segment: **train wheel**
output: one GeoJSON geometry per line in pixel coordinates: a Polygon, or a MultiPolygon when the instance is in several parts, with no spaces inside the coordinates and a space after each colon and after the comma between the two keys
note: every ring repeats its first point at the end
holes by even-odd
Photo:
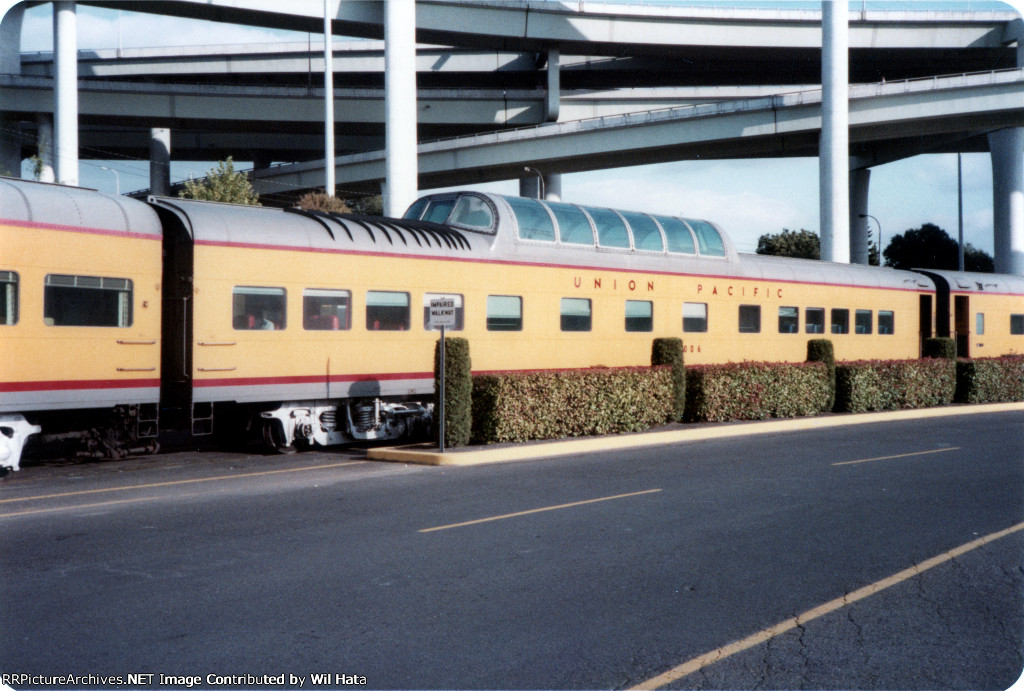
{"type": "Polygon", "coordinates": [[[266,448],[272,452],[284,454],[292,454],[296,452],[296,447],[285,444],[285,435],[280,423],[275,420],[265,420],[263,426],[263,438],[266,448]]]}

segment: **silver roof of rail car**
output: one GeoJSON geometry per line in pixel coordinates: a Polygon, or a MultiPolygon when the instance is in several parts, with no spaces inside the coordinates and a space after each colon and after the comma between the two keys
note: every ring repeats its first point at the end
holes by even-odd
{"type": "Polygon", "coordinates": [[[77,228],[160,236],[162,232],[158,216],[147,204],[128,197],[109,195],[90,189],[9,178],[0,178],[0,218],[7,220],[77,228]]]}
{"type": "Polygon", "coordinates": [[[345,214],[249,206],[151,196],[150,203],[175,214],[195,241],[302,249],[397,253],[455,256],[488,245],[484,238],[469,239],[466,234],[438,224],[345,214]]]}
{"type": "Polygon", "coordinates": [[[1024,295],[1024,276],[974,272],[962,272],[946,270],[920,269],[922,273],[937,276],[945,280],[953,292],[960,292],[1024,295]]]}
{"type": "Polygon", "coordinates": [[[739,254],[738,277],[806,283],[822,283],[892,289],[934,290],[933,282],[923,274],[884,267],[849,264],[755,254],[739,254]]]}

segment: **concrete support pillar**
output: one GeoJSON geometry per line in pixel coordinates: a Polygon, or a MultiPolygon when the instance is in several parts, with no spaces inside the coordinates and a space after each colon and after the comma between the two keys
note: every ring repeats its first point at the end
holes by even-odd
{"type": "Polygon", "coordinates": [[[534,174],[519,179],[519,196],[527,198],[542,199],[553,201],[562,201],[562,174],[551,174],[539,176],[534,174]]]}
{"type": "Polygon", "coordinates": [[[549,48],[547,58],[547,67],[546,71],[547,81],[547,95],[545,105],[545,120],[549,122],[557,122],[559,116],[560,102],[560,57],[558,48],[549,48]]]}
{"type": "Polygon", "coordinates": [[[54,167],[54,135],[53,116],[48,113],[40,113],[36,115],[37,131],[37,154],[40,160],[39,181],[44,182],[55,182],[56,178],[54,167]]]}
{"type": "Polygon", "coordinates": [[[819,152],[819,171],[821,259],[849,264],[849,227],[848,67],[848,9],[845,0],[823,0],[822,5],[822,125],[819,152]]]}
{"type": "Polygon", "coordinates": [[[385,65],[385,135],[386,139],[385,162],[386,192],[383,202],[385,216],[400,217],[416,198],[418,186],[417,137],[417,117],[415,12],[409,10],[412,4],[405,0],[384,0],[385,65]]]}
{"type": "Polygon", "coordinates": [[[533,176],[519,178],[519,196],[527,198],[538,199],[541,197],[540,186],[540,178],[533,176]]]}
{"type": "Polygon", "coordinates": [[[12,4],[17,0],[0,0],[0,73],[21,75],[21,35],[23,16],[25,7],[24,3],[18,4],[12,4]]]}
{"type": "Polygon", "coordinates": [[[150,188],[151,194],[159,196],[169,196],[170,192],[171,135],[170,128],[152,128],[150,140],[150,188]]]}
{"type": "Polygon", "coordinates": [[[544,175],[544,184],[545,190],[544,199],[552,201],[562,201],[562,174],[551,174],[549,175],[544,175]]]}
{"type": "Polygon", "coordinates": [[[993,178],[994,260],[996,273],[1024,275],[1024,128],[1009,128],[990,133],[988,138],[992,164],[993,178]]]}
{"type": "Polygon", "coordinates": [[[79,179],[78,148],[77,39],[77,22],[75,1],[60,0],[54,3],[54,49],[55,129],[55,173],[58,182],[70,185],[78,185],[79,179]]]}
{"type": "Polygon", "coordinates": [[[11,114],[0,111],[0,175],[15,177],[21,177],[22,148],[20,122],[11,114]]]}
{"type": "Polygon", "coordinates": [[[850,263],[869,265],[869,260],[870,231],[867,218],[869,193],[870,169],[864,169],[850,170],[849,191],[850,263]]]}
{"type": "Polygon", "coordinates": [[[335,131],[333,65],[333,34],[330,9],[330,0],[324,0],[324,91],[325,119],[324,125],[325,135],[325,183],[324,188],[327,195],[334,196],[336,192],[335,145],[335,131]]]}
{"type": "Polygon", "coordinates": [[[254,170],[260,170],[268,168],[273,164],[273,159],[270,153],[263,151],[252,151],[251,154],[254,170]]]}

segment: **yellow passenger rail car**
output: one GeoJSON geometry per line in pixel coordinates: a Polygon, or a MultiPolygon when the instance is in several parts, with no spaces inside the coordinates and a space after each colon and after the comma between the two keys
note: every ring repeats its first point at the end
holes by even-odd
{"type": "MultiPolygon", "coordinates": [[[[923,337],[956,333],[966,356],[1024,352],[1024,280],[1020,277],[908,271],[739,254],[726,234],[706,221],[469,192],[430,195],[417,201],[401,220],[251,207],[161,198],[140,202],[93,192],[6,180],[0,188],[0,281],[8,295],[0,331],[6,352],[0,378],[0,412],[23,427],[0,421],[10,448],[21,445],[36,424],[53,436],[100,415],[133,416],[134,432],[111,435],[111,452],[147,438],[152,406],[159,400],[161,425],[200,434],[258,426],[269,446],[286,452],[300,445],[397,438],[432,424],[434,333],[427,328],[430,299],[446,295],[456,306],[455,334],[470,341],[474,372],[648,365],[653,337],[681,336],[688,364],[740,361],[803,361],[808,338],[830,338],[839,360],[918,358],[923,337]],[[122,311],[103,324],[47,324],[46,294],[53,275],[121,280],[95,289],[122,311]],[[41,222],[32,215],[45,205],[51,217],[41,222]],[[9,343],[17,343],[16,360],[5,357],[9,343]],[[71,411],[57,425],[54,410],[71,411]]],[[[83,319],[72,305],[61,319],[83,319]]]]}

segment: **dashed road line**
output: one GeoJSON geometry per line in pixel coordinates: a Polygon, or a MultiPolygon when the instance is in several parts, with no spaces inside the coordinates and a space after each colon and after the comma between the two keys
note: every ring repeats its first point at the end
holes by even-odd
{"type": "Polygon", "coordinates": [[[945,448],[887,456],[872,458],[848,461],[832,463],[831,466],[839,466],[865,463],[875,461],[887,460],[905,458],[924,455],[947,452],[961,449],[961,447],[947,447],[945,448]]]}
{"type": "Polygon", "coordinates": [[[661,492],[660,488],[603,497],[544,507],[477,519],[463,522],[422,529],[417,532],[426,533],[473,525],[544,512],[575,507],[595,503],[661,492]]]}

